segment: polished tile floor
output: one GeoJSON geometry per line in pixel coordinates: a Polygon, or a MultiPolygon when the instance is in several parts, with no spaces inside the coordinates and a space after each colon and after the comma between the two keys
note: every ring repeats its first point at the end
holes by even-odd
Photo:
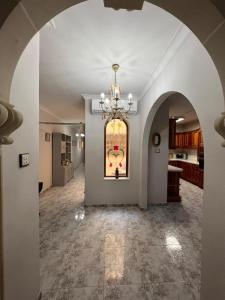
{"type": "Polygon", "coordinates": [[[40,232],[41,274],[41,287],[44,300],[96,300],[100,299],[111,300],[117,299],[124,300],[199,300],[201,235],[202,198],[203,194],[202,190],[184,181],[181,182],[181,192],[183,199],[182,204],[170,204],[162,206],[153,206],[147,211],[142,211],[137,207],[115,207],[83,208],[82,204],[84,197],[84,176],[83,167],[79,168],[74,179],[64,187],[54,187],[43,193],[40,199],[40,232]]]}

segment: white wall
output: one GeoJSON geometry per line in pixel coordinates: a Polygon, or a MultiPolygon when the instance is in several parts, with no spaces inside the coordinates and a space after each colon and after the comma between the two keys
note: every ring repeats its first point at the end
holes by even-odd
{"type": "MultiPolygon", "coordinates": [[[[84,164],[85,156],[84,154],[85,150],[85,139],[81,137],[78,137],[78,139],[75,135],[77,131],[75,131],[77,130],[73,131],[72,140],[72,157],[74,168],[77,169],[83,162],[84,164]],[[83,142],[83,147],[81,147],[81,142],[83,142]]],[[[75,173],[76,175],[76,172],[75,173]]]]}
{"type": "Polygon", "coordinates": [[[147,204],[147,171],[146,162],[148,159],[148,147],[147,143],[152,122],[155,114],[161,103],[174,91],[182,93],[191,103],[195,109],[199,118],[203,132],[205,149],[204,196],[203,242],[202,271],[202,284],[201,299],[205,300],[218,299],[216,300],[224,299],[225,289],[224,281],[225,275],[225,266],[224,261],[225,245],[224,241],[225,231],[225,186],[224,182],[225,174],[225,150],[221,146],[222,138],[214,131],[214,121],[224,109],[224,98],[219,76],[213,62],[204,48],[197,39],[196,37],[190,34],[163,71],[155,80],[150,89],[144,96],[142,101],[141,120],[141,136],[143,136],[142,144],[140,206],[145,208],[147,204]]]}
{"type": "Polygon", "coordinates": [[[104,179],[104,129],[105,121],[103,121],[101,115],[91,114],[90,109],[90,100],[85,100],[85,130],[86,134],[85,157],[85,182],[86,186],[85,191],[85,203],[88,205],[115,204],[138,204],[139,186],[139,167],[140,161],[139,150],[140,140],[139,127],[140,123],[139,119],[139,115],[130,117],[128,121],[129,131],[129,174],[129,178],[116,180],[114,179],[104,179]]]}
{"type": "MultiPolygon", "coordinates": [[[[45,133],[49,133],[52,135],[52,133],[55,132],[59,132],[73,136],[74,132],[71,127],[71,126],[64,125],[44,124],[40,124],[39,127],[39,181],[43,181],[43,188],[42,192],[51,187],[52,185],[52,137],[51,135],[51,139],[50,142],[45,141],[45,133]]],[[[65,122],[56,116],[47,111],[42,107],[40,109],[40,121],[45,122],[65,122]]],[[[74,147],[72,147],[71,157],[72,161],[72,163],[75,157],[74,151],[74,147]]]]}
{"type": "Polygon", "coordinates": [[[17,299],[32,300],[37,299],[39,292],[39,228],[38,169],[38,140],[39,84],[39,37],[37,34],[25,50],[18,64],[13,78],[10,97],[18,110],[23,112],[24,121],[21,127],[13,134],[14,142],[12,145],[3,147],[2,151],[3,205],[3,244],[4,274],[4,300],[19,300],[17,299]],[[30,166],[23,168],[19,168],[19,164],[18,157],[20,153],[30,153],[30,166]]]}
{"type": "MultiPolygon", "coordinates": [[[[182,149],[178,148],[176,149],[170,149],[169,151],[171,155],[172,153],[174,157],[172,158],[175,158],[176,153],[187,153],[190,160],[194,160],[197,161],[198,157],[198,150],[196,149],[190,149],[186,148],[182,149]]],[[[196,120],[182,125],[178,125],[176,128],[176,132],[179,133],[191,131],[196,130],[200,128],[201,128],[200,124],[198,120],[196,120]]]]}
{"type": "Polygon", "coordinates": [[[149,158],[148,181],[148,204],[158,204],[167,203],[167,196],[168,164],[168,156],[169,150],[168,146],[169,130],[169,102],[165,102],[159,109],[154,118],[151,129],[149,140],[149,158]],[[161,137],[161,144],[157,147],[153,146],[152,142],[152,138],[154,133],[159,133],[161,137]]]}

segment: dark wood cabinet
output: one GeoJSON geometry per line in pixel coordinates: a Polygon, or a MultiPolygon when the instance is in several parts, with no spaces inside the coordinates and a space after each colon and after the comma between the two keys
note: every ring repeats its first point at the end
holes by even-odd
{"type": "Polygon", "coordinates": [[[169,149],[176,149],[176,119],[169,119],[169,149]]]}
{"type": "Polygon", "coordinates": [[[167,201],[170,202],[181,202],[181,197],[179,193],[180,189],[180,179],[181,173],[179,172],[170,172],[169,170],[168,175],[168,184],[167,197],[167,201]]]}
{"type": "MultiPolygon", "coordinates": [[[[200,129],[199,129],[192,131],[188,132],[176,133],[175,143],[175,147],[178,149],[197,149],[201,148],[201,151],[203,151],[203,147],[204,147],[203,143],[202,134],[200,129]]],[[[170,131],[170,135],[171,133],[173,131],[170,131]]],[[[175,148],[171,148],[169,149],[173,149],[175,148]]]]}
{"type": "Polygon", "coordinates": [[[199,130],[194,130],[196,131],[192,131],[191,134],[192,135],[191,140],[191,148],[193,149],[197,149],[199,144],[199,130]]]}
{"type": "Polygon", "coordinates": [[[183,171],[181,175],[181,178],[198,186],[201,188],[203,188],[203,184],[204,172],[202,169],[200,169],[198,165],[182,161],[178,161],[178,160],[176,161],[170,161],[169,164],[183,169],[183,171]]]}

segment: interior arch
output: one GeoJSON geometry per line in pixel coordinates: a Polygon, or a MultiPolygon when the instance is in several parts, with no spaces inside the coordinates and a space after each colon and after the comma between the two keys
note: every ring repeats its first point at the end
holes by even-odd
{"type": "MultiPolygon", "coordinates": [[[[199,114],[200,121],[203,125],[203,131],[205,136],[206,152],[206,162],[214,153],[218,153],[216,159],[211,160],[207,164],[205,181],[207,186],[205,212],[205,241],[202,243],[208,246],[211,242],[207,236],[207,232],[218,232],[222,242],[222,233],[219,229],[222,211],[218,211],[222,202],[222,189],[218,195],[217,186],[223,187],[224,170],[221,167],[222,150],[219,145],[220,141],[213,128],[213,122],[220,112],[224,110],[224,98],[222,90],[225,86],[224,73],[224,53],[225,45],[223,44],[224,22],[223,18],[209,1],[206,1],[203,12],[201,22],[198,21],[195,12],[197,8],[201,10],[202,6],[194,1],[187,3],[188,7],[180,5],[180,1],[173,1],[173,8],[168,4],[159,4],[159,0],[150,2],[165,9],[183,21],[196,35],[204,44],[213,59],[214,64],[206,51],[201,52],[203,48],[199,41],[195,41],[195,45],[204,57],[201,67],[207,62],[208,67],[206,74],[201,73],[194,87],[190,93],[189,88],[193,82],[188,83],[185,77],[185,70],[181,71],[182,76],[176,83],[172,82],[171,69],[163,74],[157,82],[159,89],[153,86],[153,93],[148,97],[149,103],[145,112],[143,112],[141,121],[143,125],[141,133],[142,140],[141,153],[141,174],[140,185],[141,185],[139,202],[141,207],[146,208],[145,188],[146,180],[146,172],[145,167],[147,156],[147,139],[154,115],[160,105],[167,97],[175,92],[179,92],[191,100],[194,107],[199,114]],[[219,178],[219,182],[213,182],[213,177],[209,170],[217,170],[219,178]],[[216,87],[210,90],[211,86],[205,87],[205,81],[216,83],[216,87]],[[219,218],[213,225],[211,224],[212,218],[210,211],[219,218]],[[204,103],[206,98],[212,103],[207,108],[204,103]],[[211,204],[210,199],[214,198],[216,193],[217,203],[211,204]],[[209,78],[203,76],[210,74],[209,78]],[[154,104],[156,99],[159,100],[154,104]],[[185,14],[188,10],[189,14],[185,14]],[[205,90],[203,94],[203,87],[205,90]]],[[[0,97],[6,102],[10,101],[9,92],[14,71],[21,54],[33,35],[48,21],[58,13],[71,6],[79,3],[81,1],[61,1],[55,6],[52,1],[44,1],[34,2],[22,1],[12,12],[1,29],[0,40],[1,45],[0,62],[2,67],[0,70],[0,97]],[[12,31],[15,27],[18,29],[12,33],[12,31]],[[22,23],[24,26],[16,26],[22,23]]],[[[207,257],[221,258],[223,248],[220,243],[218,251],[214,252],[212,248],[205,250],[203,258],[203,264],[205,265],[204,282],[208,282],[206,278],[210,265],[216,273],[217,267],[220,263],[219,259],[214,260],[214,265],[207,257]]],[[[212,286],[204,287],[203,299],[211,299],[210,290],[216,290],[212,286]]],[[[188,71],[188,65],[180,59],[177,68],[185,67],[188,71]]],[[[222,277],[225,270],[221,270],[222,277]]],[[[193,47],[194,52],[197,49],[193,47]]],[[[195,70],[190,70],[194,73],[195,70]]]]}

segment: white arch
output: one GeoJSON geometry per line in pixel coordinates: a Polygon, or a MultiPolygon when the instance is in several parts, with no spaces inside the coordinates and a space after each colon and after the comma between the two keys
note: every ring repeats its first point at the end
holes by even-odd
{"type": "MultiPolygon", "coordinates": [[[[224,151],[220,145],[221,139],[215,132],[213,126],[214,121],[224,109],[224,100],[221,80],[225,90],[224,68],[225,64],[224,56],[225,50],[224,38],[225,26],[224,19],[208,0],[204,1],[191,0],[187,2],[188,7],[180,6],[180,0],[174,0],[171,4],[160,5],[158,0],[149,1],[171,12],[189,26],[207,48],[218,68],[218,72],[208,53],[197,38],[188,38],[185,43],[161,75],[157,78],[148,94],[144,97],[143,101],[145,108],[141,113],[141,136],[143,136],[141,148],[141,160],[140,207],[146,207],[146,201],[144,188],[146,181],[146,140],[154,112],[157,107],[153,105],[157,99],[163,100],[164,96],[171,91],[179,92],[189,99],[197,112],[204,132],[206,163],[205,174],[205,195],[203,244],[204,248],[203,257],[203,286],[202,299],[206,300],[214,298],[216,290],[218,300],[224,298],[222,283],[214,281],[214,273],[217,273],[218,278],[225,278],[224,264],[221,260],[224,256],[225,251],[224,238],[224,203],[225,187],[224,183],[225,171],[222,163],[225,159],[224,151]],[[196,9],[204,12],[200,17],[195,14],[196,9]],[[208,107],[204,103],[206,98],[208,107]],[[185,14],[188,8],[189,14],[185,14]],[[210,238],[206,235],[210,232],[210,238]],[[179,71],[179,76],[175,73],[179,71]],[[217,174],[215,183],[215,174],[217,174]]],[[[71,6],[81,2],[77,0],[70,0],[54,1],[50,0],[28,1],[23,0],[14,9],[0,31],[0,95],[5,101],[9,101],[9,95],[12,79],[19,57],[33,35],[48,21],[58,13],[71,6]]]]}
{"type": "Polygon", "coordinates": [[[223,91],[217,71],[212,60],[197,38],[190,34],[176,54],[164,70],[158,77],[153,84],[151,88],[144,96],[142,100],[141,122],[142,141],[141,150],[141,167],[140,190],[140,205],[143,209],[147,207],[148,143],[151,125],[156,112],[159,107],[165,99],[175,91],[184,95],[191,103],[196,111],[203,130],[205,150],[205,173],[204,180],[205,184],[204,201],[203,244],[202,293],[202,299],[213,299],[216,290],[218,299],[223,299],[224,295],[224,286],[213,278],[217,269],[218,278],[225,278],[225,266],[221,259],[224,255],[225,251],[224,234],[222,233],[221,226],[225,227],[224,215],[225,209],[225,183],[224,185],[225,171],[224,164],[225,158],[225,154],[220,144],[221,140],[214,130],[214,120],[224,106],[224,100],[223,91]],[[211,233],[210,237],[207,232],[211,233]]]}

